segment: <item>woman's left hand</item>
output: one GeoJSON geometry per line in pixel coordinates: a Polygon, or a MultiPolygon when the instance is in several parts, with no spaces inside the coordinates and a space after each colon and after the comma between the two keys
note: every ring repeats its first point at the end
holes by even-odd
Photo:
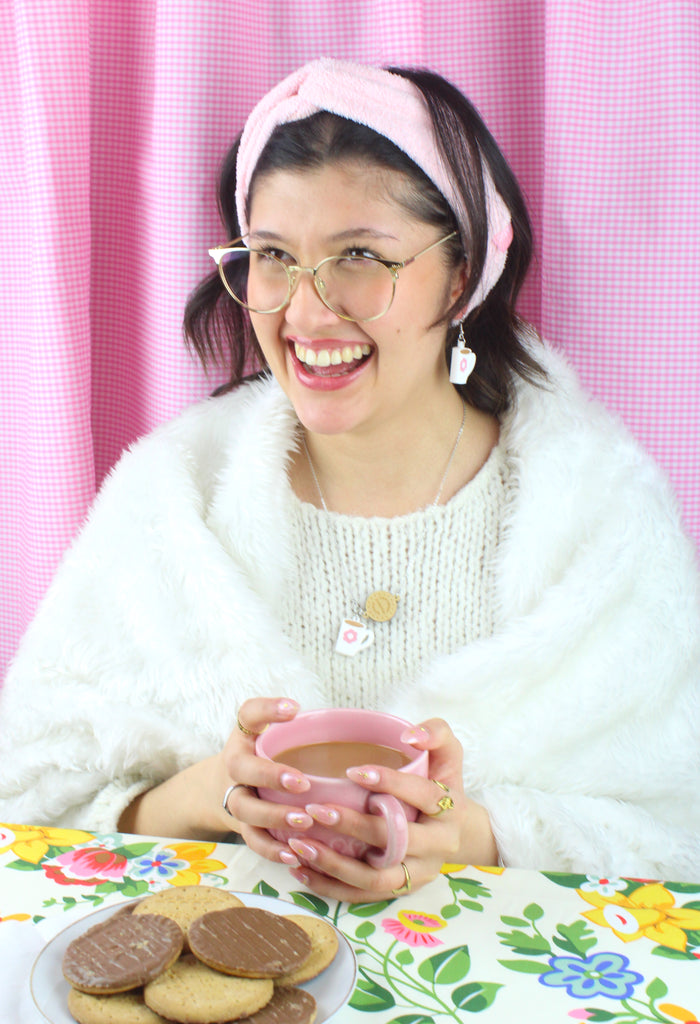
{"type": "MultiPolygon", "coordinates": [[[[372,792],[388,793],[417,808],[419,812],[416,822],[409,824],[408,848],[402,863],[377,870],[365,862],[344,856],[315,840],[292,840],[288,842],[302,864],[292,872],[297,879],[318,894],[349,902],[370,902],[402,895],[407,878],[413,891],[426,884],[439,874],[444,863],[491,865],[498,863],[498,853],[486,809],[464,795],[462,775],[462,748],[446,722],[440,719],[432,719],[413,730],[410,742],[418,749],[430,751],[429,777],[425,778],[375,765],[358,766],[349,773],[355,782],[372,792]]],[[[306,808],[314,816],[328,826],[328,809],[334,821],[331,826],[339,832],[383,848],[386,842],[386,826],[381,818],[336,806],[332,808],[306,808]]]]}

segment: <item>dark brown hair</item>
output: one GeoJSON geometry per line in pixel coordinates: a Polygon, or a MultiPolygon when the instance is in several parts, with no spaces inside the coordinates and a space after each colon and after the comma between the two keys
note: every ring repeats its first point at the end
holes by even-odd
{"type": "MultiPolygon", "coordinates": [[[[412,81],[424,96],[432,119],[437,145],[461,198],[466,219],[459,225],[449,204],[426,174],[396,145],[370,128],[326,112],[276,127],[261,154],[251,180],[248,203],[263,176],[276,170],[317,168],[329,163],[362,162],[401,173],[404,185],[392,196],[416,218],[435,227],[444,234],[456,229],[460,233],[451,246],[445,246],[445,257],[456,267],[466,259],[468,271],[463,292],[444,317],[445,323],[465,308],[481,277],[487,252],[488,230],[482,160],[487,164],[493,179],[511,214],[513,237],[503,274],[482,304],[472,311],[464,322],[465,340],[477,355],[476,368],[466,384],[456,388],[471,405],[497,415],[512,403],[515,374],[534,382],[545,380],[545,373],[523,343],[523,324],[515,311],[515,303],[531,260],[532,238],[526,207],[515,177],[475,108],[459,90],[433,71],[391,68],[387,69],[412,81]]],[[[215,271],[193,291],[186,308],[184,324],[186,338],[204,365],[227,365],[231,376],[221,391],[231,390],[252,371],[266,368],[246,311],[234,302],[215,271]]],[[[241,235],[235,205],[236,162],[239,142],[235,143],[225,158],[220,176],[219,209],[229,239],[241,235]]],[[[455,341],[458,327],[447,327],[446,359],[455,341]]]]}

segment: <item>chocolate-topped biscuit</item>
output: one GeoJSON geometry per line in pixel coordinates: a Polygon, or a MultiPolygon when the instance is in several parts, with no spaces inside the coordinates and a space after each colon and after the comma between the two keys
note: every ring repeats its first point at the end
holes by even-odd
{"type": "Polygon", "coordinates": [[[316,1017],[316,1002],[313,996],[305,990],[294,987],[290,987],[282,989],[276,989],[272,998],[265,1007],[246,1019],[245,1024],[313,1024],[316,1017]]]}
{"type": "Polygon", "coordinates": [[[203,885],[173,887],[149,895],[142,900],[133,912],[137,914],[163,914],[176,922],[185,934],[184,951],[189,952],[188,931],[192,921],[208,912],[229,907],[240,907],[244,905],[238,897],[226,890],[203,885]]]}
{"type": "Polygon", "coordinates": [[[92,927],[70,943],[64,955],[62,967],[64,976],[69,983],[82,992],[101,994],[120,993],[143,985],[167,969],[181,953],[184,939],[182,931],[174,921],[160,915],[140,915],[119,913],[92,927]]]}
{"type": "Polygon", "coordinates": [[[311,941],[305,931],[289,919],[259,908],[242,907],[210,912],[195,920],[189,928],[189,945],[196,957],[209,966],[227,974],[253,978],[274,978],[297,969],[311,953],[311,941]]]}

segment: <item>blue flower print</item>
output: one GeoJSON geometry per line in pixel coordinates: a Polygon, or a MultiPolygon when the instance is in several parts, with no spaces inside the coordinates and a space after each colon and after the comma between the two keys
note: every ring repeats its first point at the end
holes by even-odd
{"type": "Polygon", "coordinates": [[[164,849],[157,852],[154,856],[148,854],[134,860],[129,873],[133,876],[141,878],[169,879],[173,877],[180,871],[190,867],[187,862],[176,858],[171,850],[164,849]]]}
{"type": "Polygon", "coordinates": [[[551,970],[540,975],[539,980],[543,985],[566,988],[568,994],[576,998],[587,999],[600,995],[619,1000],[631,996],[636,985],[643,981],[643,976],[636,972],[627,969],[630,962],[627,957],[613,952],[598,952],[584,959],[571,956],[557,956],[550,958],[549,963],[551,970]]]}

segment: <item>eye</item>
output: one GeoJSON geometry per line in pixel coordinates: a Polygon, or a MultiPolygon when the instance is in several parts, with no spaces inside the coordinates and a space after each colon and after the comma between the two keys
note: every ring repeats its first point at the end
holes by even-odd
{"type": "Polygon", "coordinates": [[[382,258],[379,254],[359,245],[354,247],[348,247],[342,254],[342,256],[352,257],[356,259],[366,258],[367,259],[381,260],[382,258]]]}
{"type": "Polygon", "coordinates": [[[272,264],[273,260],[266,257],[273,257],[281,263],[291,266],[296,263],[294,256],[282,249],[278,249],[273,246],[256,246],[254,250],[257,259],[262,263],[267,262],[272,264]]]}

